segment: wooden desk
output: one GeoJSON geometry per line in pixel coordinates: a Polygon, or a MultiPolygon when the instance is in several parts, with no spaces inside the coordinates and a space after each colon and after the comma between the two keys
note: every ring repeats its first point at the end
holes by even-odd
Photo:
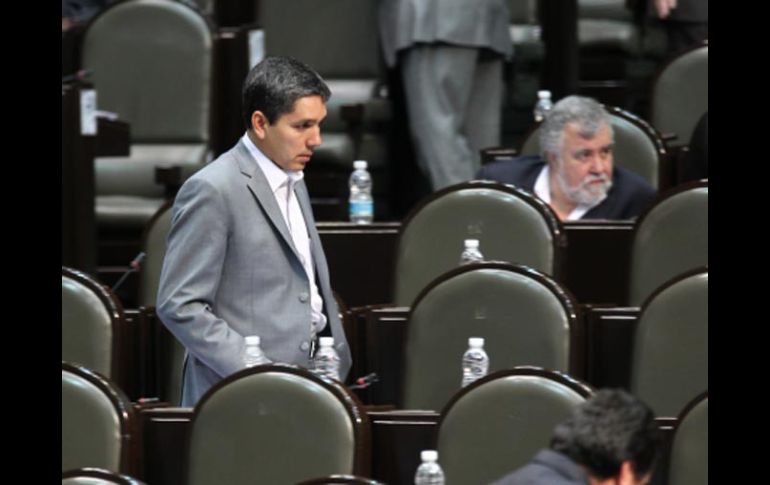
{"type": "MultiPolygon", "coordinates": [[[[349,307],[389,303],[393,302],[393,291],[396,256],[400,227],[400,223],[377,223],[369,225],[357,225],[349,223],[322,223],[317,225],[330,268],[332,286],[349,307]]],[[[567,239],[567,252],[565,260],[565,285],[576,297],[581,304],[607,304],[615,306],[626,304],[630,255],[633,233],[633,223],[628,221],[576,221],[563,224],[567,239]]]]}

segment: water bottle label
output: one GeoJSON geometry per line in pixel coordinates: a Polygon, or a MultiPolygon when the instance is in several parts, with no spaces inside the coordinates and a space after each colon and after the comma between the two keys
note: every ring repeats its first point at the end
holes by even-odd
{"type": "Polygon", "coordinates": [[[373,201],[357,201],[355,202],[350,202],[350,214],[354,216],[373,216],[373,201]]]}

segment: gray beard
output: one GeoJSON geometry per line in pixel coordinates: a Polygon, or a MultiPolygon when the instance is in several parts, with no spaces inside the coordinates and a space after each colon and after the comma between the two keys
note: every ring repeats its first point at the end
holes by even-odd
{"type": "Polygon", "coordinates": [[[595,177],[591,176],[586,177],[580,184],[575,187],[570,187],[561,170],[558,170],[556,178],[562,191],[570,201],[579,205],[596,205],[604,200],[607,196],[607,194],[612,186],[612,182],[611,178],[604,176],[595,177]],[[589,187],[589,183],[597,179],[602,179],[605,183],[593,190],[589,187]]]}

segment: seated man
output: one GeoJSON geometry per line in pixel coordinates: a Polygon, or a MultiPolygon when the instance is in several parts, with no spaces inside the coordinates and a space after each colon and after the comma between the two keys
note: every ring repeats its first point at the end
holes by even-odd
{"type": "Polygon", "coordinates": [[[561,220],[594,219],[631,219],[637,217],[655,198],[655,190],[637,174],[613,165],[613,133],[608,114],[599,103],[589,98],[570,96],[559,101],[547,116],[540,130],[540,143],[542,156],[525,156],[491,163],[482,167],[475,178],[497,181],[510,184],[535,194],[552,208],[561,220]]]}
{"type": "Polygon", "coordinates": [[[576,484],[644,484],[649,482],[659,452],[660,436],[652,410],[638,399],[623,390],[600,390],[590,399],[575,409],[569,417],[555,428],[549,449],[539,451],[529,463],[499,480],[493,485],[576,484]]]}

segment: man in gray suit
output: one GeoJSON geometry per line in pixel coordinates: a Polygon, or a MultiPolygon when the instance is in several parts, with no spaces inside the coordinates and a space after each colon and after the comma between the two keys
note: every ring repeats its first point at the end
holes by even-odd
{"type": "Polygon", "coordinates": [[[399,61],[409,118],[418,164],[429,177],[434,190],[472,179],[480,166],[479,149],[500,144],[501,114],[503,95],[503,58],[512,55],[512,42],[509,32],[509,13],[506,0],[383,0],[380,9],[380,33],[386,62],[392,69],[399,61]]]}
{"type": "Polygon", "coordinates": [[[157,313],[164,324],[187,349],[183,379],[182,406],[193,406],[214,383],[243,368],[244,337],[259,334],[264,352],[273,361],[308,367],[316,335],[332,333],[341,361],[340,374],[343,381],[351,366],[351,356],[331,289],[325,256],[317,232],[302,171],[321,142],[320,124],[327,114],[326,104],[331,92],[318,74],[301,62],[285,57],[266,58],[250,71],[243,86],[243,115],[247,131],[237,144],[185,182],[176,197],[158,294],[157,313]]]}

